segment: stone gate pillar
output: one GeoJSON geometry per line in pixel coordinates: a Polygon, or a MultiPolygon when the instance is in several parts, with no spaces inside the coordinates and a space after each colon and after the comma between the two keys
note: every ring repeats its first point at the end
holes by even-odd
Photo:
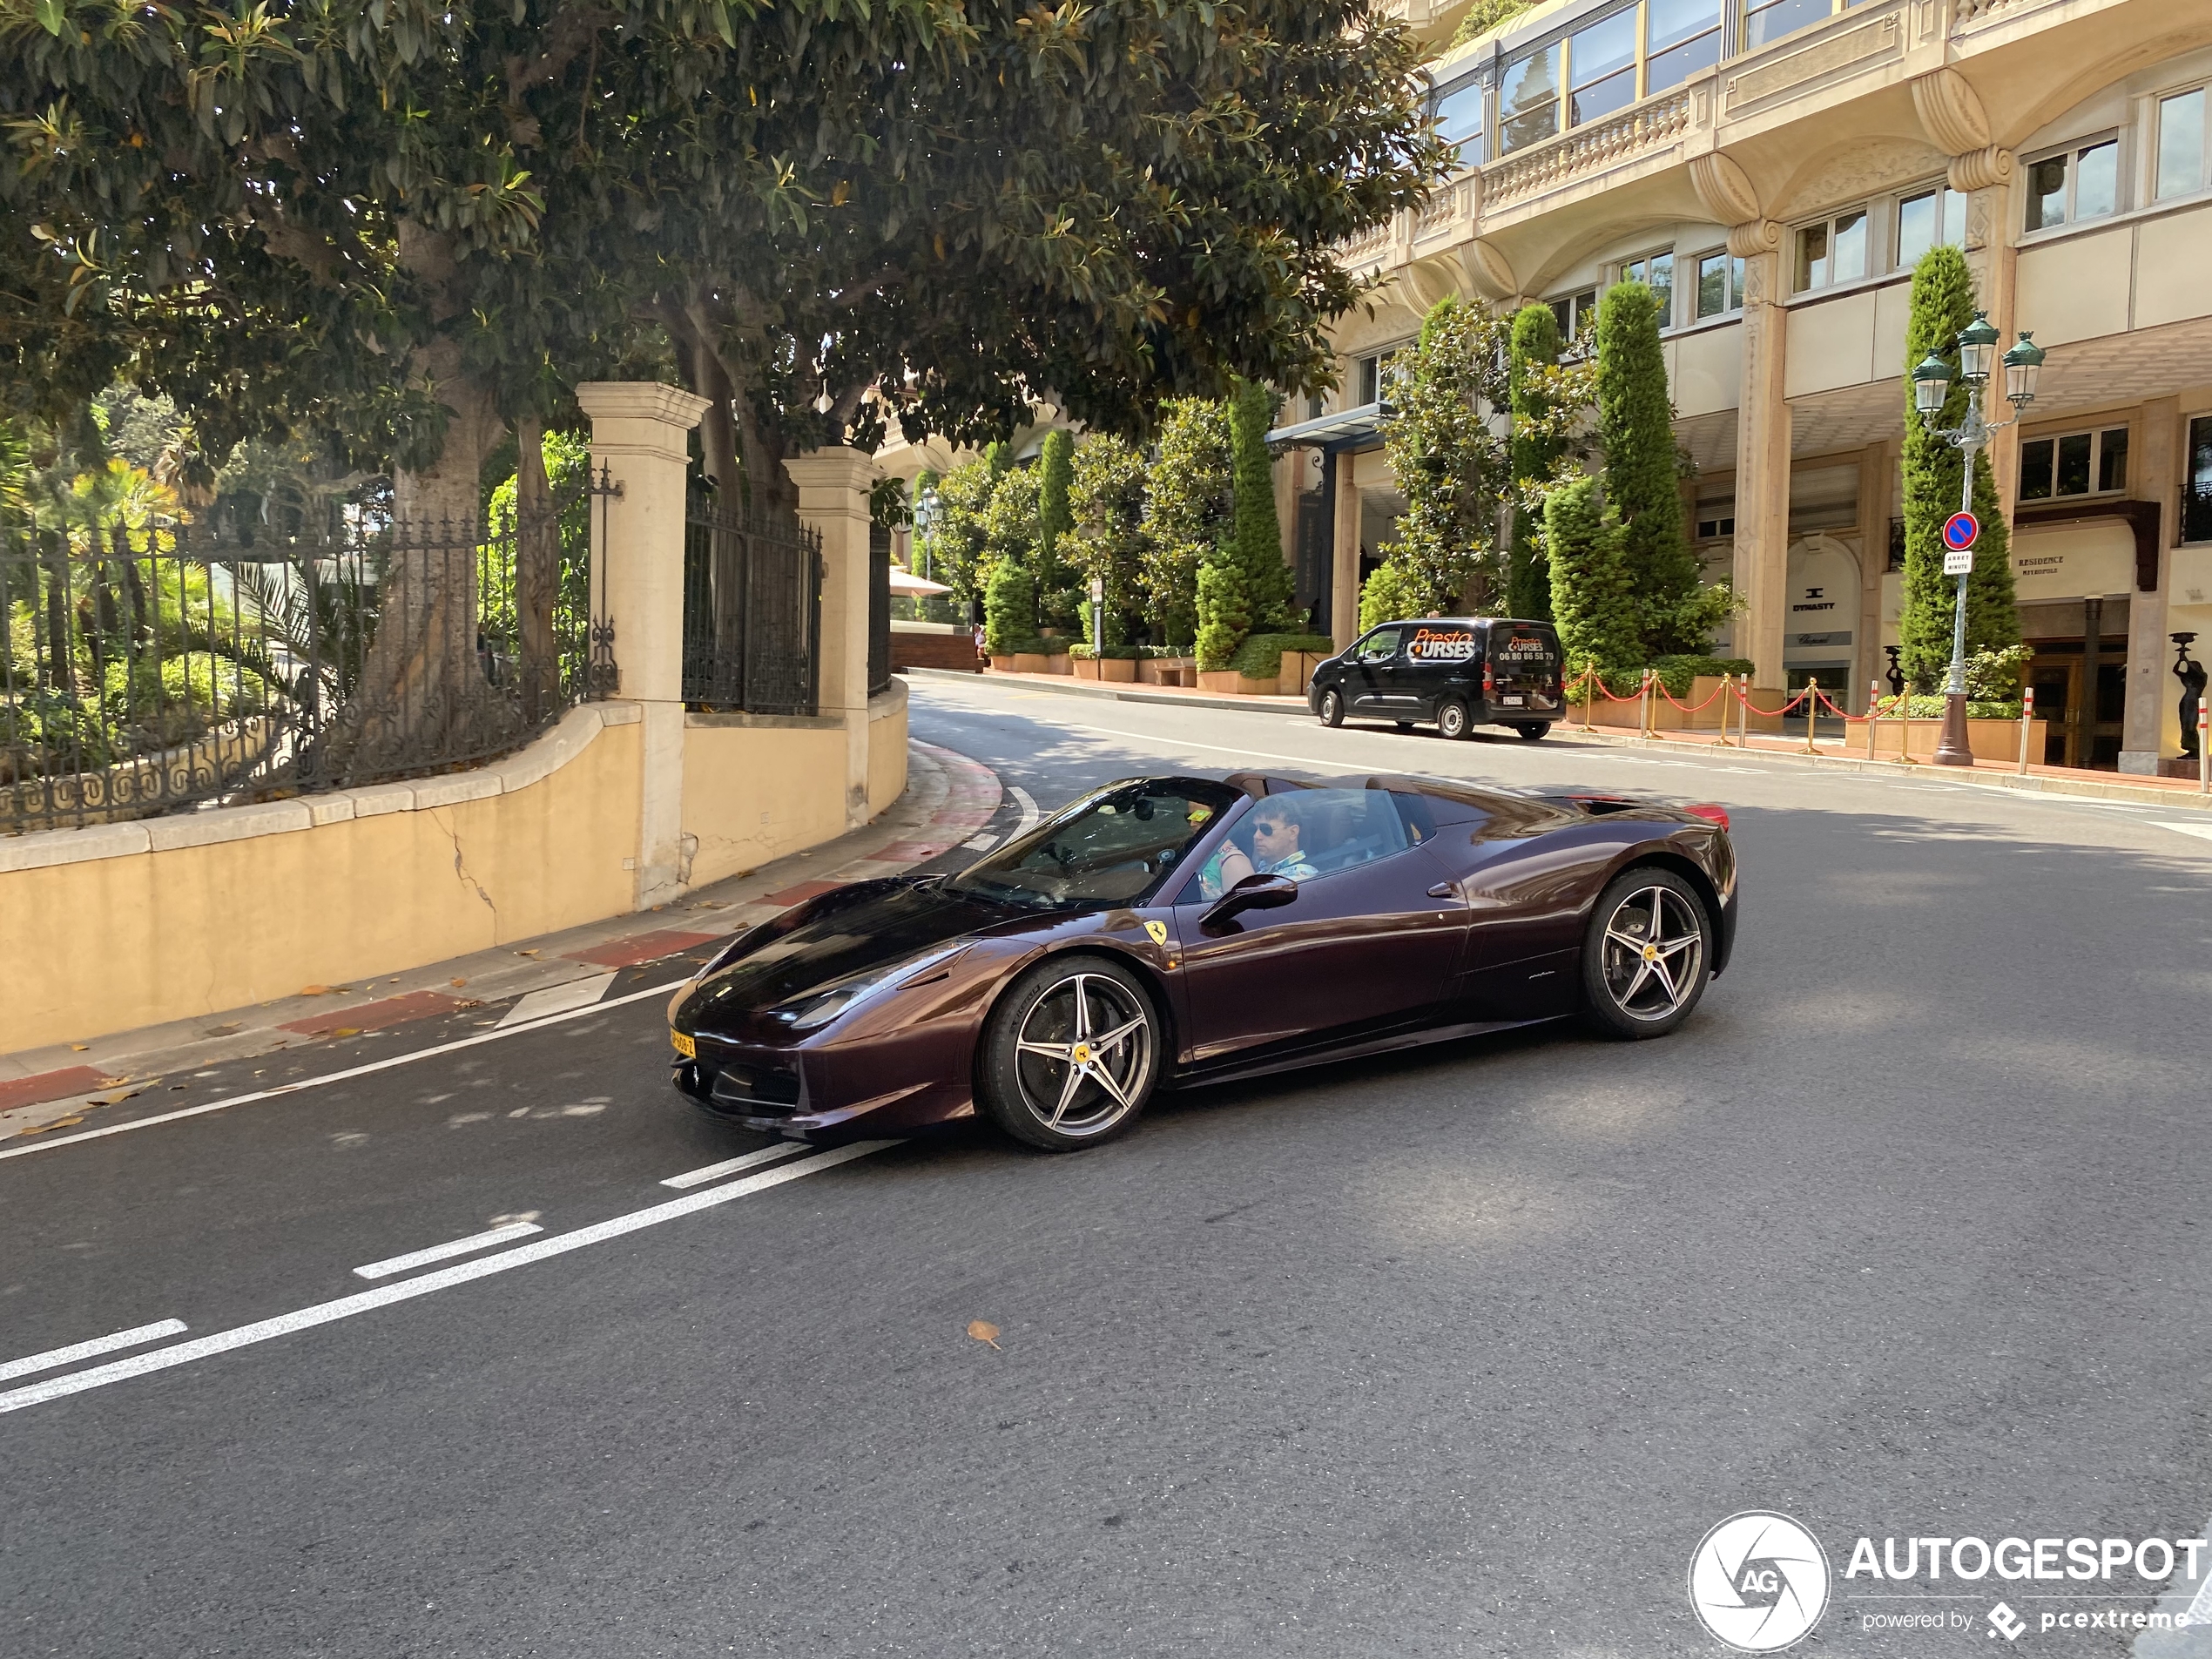
{"type": "Polygon", "coordinates": [[[635,907],[644,909],[679,894],[689,873],[682,826],[685,715],[682,684],[685,516],[688,468],[687,435],[710,405],[705,398],[665,384],[616,382],[578,385],[577,400],[592,423],[590,450],[594,474],[604,465],[621,493],[605,500],[604,613],[613,624],[618,696],[641,704],[642,801],[635,889],[635,907]]]}
{"type": "Polygon", "coordinates": [[[868,786],[869,738],[868,697],[870,515],[869,491],[883,472],[871,455],[844,446],[822,448],[783,463],[799,490],[799,516],[820,536],[823,566],[818,703],[820,714],[842,718],[845,733],[845,819],[848,827],[864,826],[871,817],[868,786]]]}

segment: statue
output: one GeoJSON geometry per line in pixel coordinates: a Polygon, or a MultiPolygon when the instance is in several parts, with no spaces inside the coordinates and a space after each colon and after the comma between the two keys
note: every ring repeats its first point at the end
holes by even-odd
{"type": "Polygon", "coordinates": [[[1901,696],[1905,689],[1905,678],[1899,664],[1900,646],[1888,645],[1883,648],[1888,656],[1888,666],[1885,677],[1893,696],[1901,696]]]}
{"type": "Polygon", "coordinates": [[[2194,632],[2179,632],[2171,636],[2177,648],[2177,660],[2171,671],[2182,682],[2183,690],[2179,706],[2181,730],[2182,758],[2190,759],[2199,759],[2197,725],[2200,705],[2208,685],[2208,672],[2204,665],[2190,657],[2188,647],[2196,636],[2194,632]]]}

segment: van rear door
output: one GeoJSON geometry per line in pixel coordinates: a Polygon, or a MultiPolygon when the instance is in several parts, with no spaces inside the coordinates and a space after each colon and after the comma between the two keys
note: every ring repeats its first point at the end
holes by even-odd
{"type": "Polygon", "coordinates": [[[1509,719],[1519,713],[1555,716],[1563,710],[1563,654],[1556,633],[1549,624],[1523,621],[1498,621],[1490,626],[1488,658],[1492,718],[1509,719]]]}

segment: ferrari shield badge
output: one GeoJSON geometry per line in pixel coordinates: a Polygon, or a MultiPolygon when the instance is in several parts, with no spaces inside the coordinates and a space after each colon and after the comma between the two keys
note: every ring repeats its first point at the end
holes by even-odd
{"type": "Polygon", "coordinates": [[[1147,920],[1143,924],[1146,933],[1156,946],[1165,947],[1169,932],[1164,923],[1157,920],[1147,920]]]}

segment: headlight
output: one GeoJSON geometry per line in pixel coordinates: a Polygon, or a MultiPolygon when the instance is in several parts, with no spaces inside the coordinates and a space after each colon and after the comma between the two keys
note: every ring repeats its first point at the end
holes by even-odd
{"type": "Polygon", "coordinates": [[[950,962],[968,948],[964,945],[858,974],[813,991],[772,1009],[772,1017],[795,1031],[809,1031],[827,1024],[873,994],[950,962]]]}

